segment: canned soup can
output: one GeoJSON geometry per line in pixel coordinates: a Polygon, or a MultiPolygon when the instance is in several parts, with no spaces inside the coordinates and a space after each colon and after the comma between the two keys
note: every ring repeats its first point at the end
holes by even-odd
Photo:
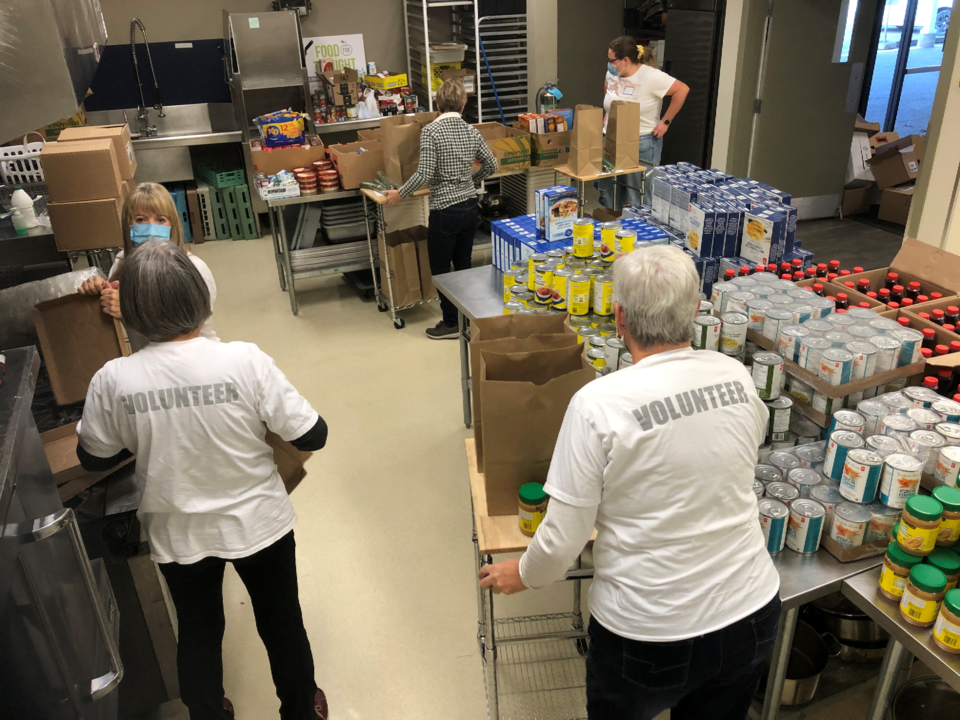
{"type": "Polygon", "coordinates": [[[923,340],[923,336],[921,332],[912,328],[901,328],[893,332],[892,330],[891,335],[901,342],[901,347],[897,362],[897,367],[903,367],[920,361],[921,357],[921,344],[923,340]]]}
{"type": "Polygon", "coordinates": [[[800,339],[800,349],[797,364],[812,373],[819,376],[822,353],[826,350],[831,349],[832,345],[830,341],[821,336],[809,335],[800,339]]]}
{"type": "Polygon", "coordinates": [[[819,373],[820,378],[834,387],[850,383],[853,367],[853,354],[846,350],[837,348],[831,348],[822,351],[819,373]]]}
{"type": "Polygon", "coordinates": [[[591,327],[587,326],[585,327],[578,327],[576,331],[578,338],[578,342],[588,344],[591,337],[599,337],[599,331],[591,327]]]}
{"type": "Polygon", "coordinates": [[[868,340],[878,348],[876,363],[876,374],[880,374],[888,372],[897,367],[897,362],[900,350],[901,342],[894,337],[887,335],[875,335],[868,340]]]}
{"type": "Polygon", "coordinates": [[[714,304],[708,300],[704,299],[701,299],[698,308],[698,314],[703,315],[712,315],[714,310],[714,304]]]}
{"type": "Polygon", "coordinates": [[[769,416],[767,434],[767,438],[772,442],[782,441],[786,439],[790,431],[790,425],[793,402],[787,395],[781,395],[780,397],[765,403],[769,412],[769,416]]]}
{"type": "Polygon", "coordinates": [[[637,249],[637,236],[635,232],[631,230],[620,230],[615,233],[615,244],[616,252],[622,254],[628,254],[637,249]]]}
{"type": "Polygon", "coordinates": [[[766,485],[772,482],[782,482],[784,478],[783,474],[780,469],[768,464],[758,464],[755,468],[755,479],[761,481],[766,485]]]}
{"type": "Polygon", "coordinates": [[[939,395],[928,388],[921,386],[912,386],[904,388],[901,392],[903,396],[912,402],[915,406],[923,408],[929,408],[933,402],[941,399],[939,395]]]}
{"type": "Polygon", "coordinates": [[[918,459],[910,455],[902,454],[891,454],[884,458],[884,464],[881,477],[880,490],[880,501],[889,507],[904,509],[907,500],[918,492],[923,468],[923,463],[918,459]]]}
{"type": "Polygon", "coordinates": [[[825,510],[825,526],[829,527],[833,519],[834,509],[836,505],[842,501],[842,499],[837,488],[832,485],[821,483],[810,490],[810,499],[815,500],[821,504],[825,510]]]}
{"type": "Polygon", "coordinates": [[[586,356],[589,362],[593,365],[596,370],[600,371],[606,368],[605,354],[603,350],[595,347],[591,347],[586,351],[586,356]]]}
{"type": "Polygon", "coordinates": [[[849,343],[854,341],[854,336],[845,331],[833,330],[824,334],[824,338],[830,341],[833,348],[842,349],[849,343]]]}
{"type": "Polygon", "coordinates": [[[758,502],[759,520],[768,552],[773,555],[782,551],[785,544],[788,519],[790,515],[789,507],[784,503],[771,497],[763,497],[758,502]]]}
{"type": "Polygon", "coordinates": [[[944,437],[947,445],[960,445],[960,424],[951,422],[941,422],[934,429],[944,437]]]}
{"type": "Polygon", "coordinates": [[[864,544],[881,540],[892,541],[892,531],[894,526],[900,518],[901,514],[900,510],[888,507],[877,501],[866,505],[866,509],[870,512],[871,516],[864,534],[864,544]]]}
{"type": "Polygon", "coordinates": [[[799,490],[792,485],[784,481],[785,482],[772,482],[766,485],[765,497],[775,499],[780,501],[787,505],[799,498],[799,490]]]}
{"type": "Polygon", "coordinates": [[[767,312],[775,306],[769,300],[758,298],[751,300],[747,303],[747,313],[749,320],[749,328],[762,333],[767,312]]]}
{"type": "Polygon", "coordinates": [[[801,324],[806,321],[812,319],[815,311],[813,307],[803,300],[792,304],[787,308],[793,313],[793,324],[801,324]]]}
{"type": "Polygon", "coordinates": [[[865,532],[870,519],[870,513],[864,505],[847,502],[841,502],[834,507],[834,517],[828,532],[829,537],[843,547],[855,547],[862,544],[865,532]]]}
{"type": "Polygon", "coordinates": [[[810,404],[813,409],[831,418],[835,411],[843,407],[843,398],[835,398],[829,397],[818,390],[814,391],[812,400],[810,404]]]}
{"type": "Polygon", "coordinates": [[[616,336],[616,327],[615,323],[602,323],[597,326],[597,328],[600,333],[601,337],[608,338],[616,336]]]}
{"type": "Polygon", "coordinates": [[[803,554],[810,554],[818,551],[826,512],[824,507],[814,500],[801,498],[790,504],[790,514],[787,532],[786,544],[791,550],[803,554]]]}
{"type": "Polygon", "coordinates": [[[777,339],[777,347],[776,351],[783,357],[797,363],[799,362],[800,344],[801,339],[809,334],[809,330],[800,325],[794,324],[780,327],[777,339]]]}
{"type": "Polygon", "coordinates": [[[813,386],[799,379],[798,377],[790,375],[789,393],[794,398],[809,405],[812,404],[814,397],[814,391],[813,386]]]}
{"type": "Polygon", "coordinates": [[[825,450],[823,443],[821,441],[821,429],[813,422],[805,418],[800,417],[791,422],[791,430],[797,438],[797,442],[798,446],[805,446],[808,448],[815,448],[820,457],[812,462],[816,463],[822,463],[824,458],[825,450]]]}
{"type": "Polygon", "coordinates": [[[814,468],[824,462],[825,456],[825,451],[821,443],[810,443],[812,444],[800,445],[793,452],[794,456],[800,461],[801,467],[808,468],[814,468]]]}
{"type": "Polygon", "coordinates": [[[917,456],[924,464],[924,472],[932,475],[935,471],[940,449],[945,446],[945,439],[935,431],[923,429],[918,429],[910,434],[910,440],[918,446],[917,456]]]}
{"type": "Polygon", "coordinates": [[[764,496],[765,486],[763,482],[759,480],[754,480],[753,487],[753,491],[755,495],[758,500],[764,496]]]}
{"type": "Polygon", "coordinates": [[[781,380],[783,370],[783,359],[780,355],[770,352],[756,353],[753,358],[752,375],[759,397],[764,400],[771,400],[780,396],[781,380]]]}
{"type": "Polygon", "coordinates": [[[797,488],[801,498],[809,498],[812,488],[820,484],[821,478],[819,473],[811,468],[798,467],[789,471],[787,475],[787,482],[797,488]]]}
{"type": "Polygon", "coordinates": [[[620,358],[626,351],[623,341],[615,337],[609,337],[605,339],[605,347],[606,365],[612,370],[617,370],[620,366],[620,358]]]}
{"type": "Polygon", "coordinates": [[[842,472],[839,492],[845,499],[858,503],[868,503],[874,501],[877,495],[883,463],[883,458],[879,454],[863,448],[849,450],[842,472]]]}
{"type": "Polygon", "coordinates": [[[830,434],[824,461],[824,475],[841,482],[843,469],[847,454],[850,450],[864,447],[864,439],[856,433],[846,430],[838,430],[830,434]]]}
{"type": "Polygon", "coordinates": [[[589,277],[577,274],[568,279],[568,312],[574,316],[588,316],[590,309],[590,298],[591,282],[589,277]]]}
{"type": "Polygon", "coordinates": [[[886,435],[904,438],[909,436],[911,432],[917,429],[917,424],[907,416],[898,414],[894,415],[888,415],[881,418],[879,423],[880,433],[886,435]]]}
{"type": "Polygon", "coordinates": [[[908,410],[906,416],[915,422],[919,430],[934,430],[937,424],[944,421],[944,417],[931,409],[920,407],[916,407],[908,410]]]}
{"type": "Polygon", "coordinates": [[[739,357],[744,353],[748,324],[748,319],[746,315],[739,313],[728,313],[721,315],[721,326],[719,344],[719,348],[722,353],[730,356],[739,357]]]}
{"type": "Polygon", "coordinates": [[[512,288],[517,284],[517,280],[522,274],[521,270],[512,269],[504,272],[503,277],[503,292],[504,302],[506,303],[512,300],[512,288]]]}
{"type": "Polygon", "coordinates": [[[834,415],[828,429],[828,437],[834,430],[846,430],[854,432],[862,436],[864,435],[864,418],[857,412],[850,410],[838,410],[834,415]]]}
{"type": "Polygon", "coordinates": [[[590,218],[580,218],[573,222],[573,253],[575,257],[582,258],[588,258],[592,257],[594,250],[593,244],[594,232],[594,221],[590,218]]]}
{"type": "Polygon", "coordinates": [[[609,316],[613,313],[612,304],[613,276],[604,274],[595,276],[593,286],[593,309],[594,313],[604,316],[609,316]]]}
{"type": "Polygon", "coordinates": [[[856,340],[846,344],[844,348],[853,355],[853,369],[851,379],[858,380],[873,376],[876,371],[876,358],[878,350],[875,345],[867,341],[856,340]]]}
{"type": "Polygon", "coordinates": [[[692,348],[700,350],[718,350],[719,346],[721,326],[721,319],[715,316],[697,315],[693,321],[694,336],[692,342],[692,348]]]}
{"type": "Polygon", "coordinates": [[[781,474],[781,479],[786,480],[787,476],[790,471],[801,467],[799,459],[791,453],[787,452],[772,452],[767,459],[767,464],[771,465],[779,470],[781,474]]]}
{"type": "Polygon", "coordinates": [[[633,365],[633,361],[632,354],[628,352],[625,352],[621,355],[618,369],[622,369],[634,366],[633,365]]]}
{"type": "Polygon", "coordinates": [[[944,421],[952,423],[960,422],[960,404],[952,400],[948,400],[940,398],[936,401],[931,403],[930,409],[931,409],[943,416],[944,421]]]}
{"type": "Polygon", "coordinates": [[[885,435],[875,434],[870,436],[866,440],[865,447],[873,451],[878,453],[883,457],[892,454],[904,452],[904,447],[898,438],[885,435]]]}
{"type": "Polygon", "coordinates": [[[533,293],[536,289],[536,272],[535,267],[538,265],[544,264],[548,258],[546,254],[542,253],[534,253],[528,257],[527,262],[528,290],[533,293]]]}
{"type": "Polygon", "coordinates": [[[888,414],[888,407],[882,403],[875,400],[864,400],[857,405],[857,412],[863,420],[862,434],[866,437],[877,434],[880,418],[888,414]]]}
{"type": "Polygon", "coordinates": [[[939,452],[934,472],[934,477],[939,483],[954,487],[958,487],[958,475],[960,475],[960,446],[947,445],[941,448],[939,452]]]}
{"type": "Polygon", "coordinates": [[[509,315],[517,313],[525,307],[522,303],[512,300],[504,303],[504,315],[509,315]]]}
{"type": "Polygon", "coordinates": [[[618,220],[601,223],[600,228],[601,242],[616,252],[621,252],[619,245],[616,241],[616,237],[617,231],[621,229],[621,224],[618,220]]]}
{"type": "Polygon", "coordinates": [[[734,312],[743,314],[747,314],[747,303],[757,298],[753,293],[746,291],[735,291],[737,292],[726,293],[723,298],[724,302],[721,308],[721,314],[728,312],[734,312]]]}
{"type": "Polygon", "coordinates": [[[569,306],[569,280],[573,275],[569,270],[563,269],[554,270],[553,279],[553,300],[552,304],[554,309],[560,311],[567,311],[569,306]]]}
{"type": "Polygon", "coordinates": [[[781,327],[794,324],[793,314],[789,310],[779,309],[775,307],[767,311],[762,332],[763,336],[771,340],[777,340],[781,327]]]}

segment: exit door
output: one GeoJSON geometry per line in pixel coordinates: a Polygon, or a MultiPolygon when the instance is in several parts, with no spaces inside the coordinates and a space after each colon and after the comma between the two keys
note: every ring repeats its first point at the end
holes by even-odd
{"type": "Polygon", "coordinates": [[[749,176],[790,193],[802,219],[834,216],[840,204],[874,15],[877,0],[807,0],[800,2],[780,0],[772,3],[760,80],[749,166],[749,176]]]}

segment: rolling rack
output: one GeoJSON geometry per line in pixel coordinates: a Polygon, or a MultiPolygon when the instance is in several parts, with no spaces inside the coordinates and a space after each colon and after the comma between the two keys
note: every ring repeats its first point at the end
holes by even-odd
{"type": "Polygon", "coordinates": [[[418,190],[412,197],[401,201],[399,205],[387,207],[385,203],[385,196],[367,189],[361,189],[363,201],[369,259],[369,265],[373,278],[373,294],[380,312],[389,312],[395,328],[399,330],[405,328],[405,320],[396,314],[401,311],[438,300],[438,297],[427,300],[421,300],[398,307],[395,302],[388,253],[378,260],[382,262],[386,281],[386,293],[383,292],[383,281],[377,277],[378,259],[377,239],[383,238],[385,245],[388,226],[395,231],[422,225],[427,227],[429,215],[429,189],[418,190]],[[375,232],[371,234],[371,220],[375,225],[375,232]]]}

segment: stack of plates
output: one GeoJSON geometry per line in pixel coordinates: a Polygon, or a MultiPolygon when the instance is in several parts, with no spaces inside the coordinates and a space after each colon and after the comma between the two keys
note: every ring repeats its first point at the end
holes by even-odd
{"type": "Polygon", "coordinates": [[[342,200],[332,200],[324,203],[324,209],[321,221],[321,226],[328,242],[335,243],[360,238],[366,236],[362,198],[347,198],[342,200]]]}

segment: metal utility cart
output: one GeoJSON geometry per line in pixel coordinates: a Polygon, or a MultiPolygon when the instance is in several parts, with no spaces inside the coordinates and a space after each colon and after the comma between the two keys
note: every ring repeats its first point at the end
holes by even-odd
{"type": "Polygon", "coordinates": [[[587,184],[606,179],[613,179],[613,194],[612,201],[616,208],[617,191],[618,187],[627,187],[618,180],[623,176],[641,173],[640,192],[643,196],[646,192],[647,173],[654,168],[641,163],[639,167],[635,169],[607,172],[591,175],[577,175],[567,166],[562,166],[555,168],[557,176],[563,175],[571,180],[577,191],[578,207],[578,217],[583,218],[585,210],[585,188],[587,184]]]}
{"type": "Polygon", "coordinates": [[[384,195],[368,189],[361,189],[366,220],[367,243],[369,251],[369,266],[373,275],[374,294],[379,312],[390,312],[395,329],[405,328],[405,321],[396,313],[437,299],[422,300],[398,307],[395,302],[388,253],[380,258],[386,279],[386,295],[383,291],[383,278],[377,279],[377,240],[383,237],[384,243],[389,228],[394,231],[406,229],[420,225],[427,226],[429,218],[428,190],[419,190],[410,198],[401,201],[399,205],[389,207],[385,205],[386,199],[384,195]],[[371,232],[371,222],[374,222],[374,232],[371,232]]]}

